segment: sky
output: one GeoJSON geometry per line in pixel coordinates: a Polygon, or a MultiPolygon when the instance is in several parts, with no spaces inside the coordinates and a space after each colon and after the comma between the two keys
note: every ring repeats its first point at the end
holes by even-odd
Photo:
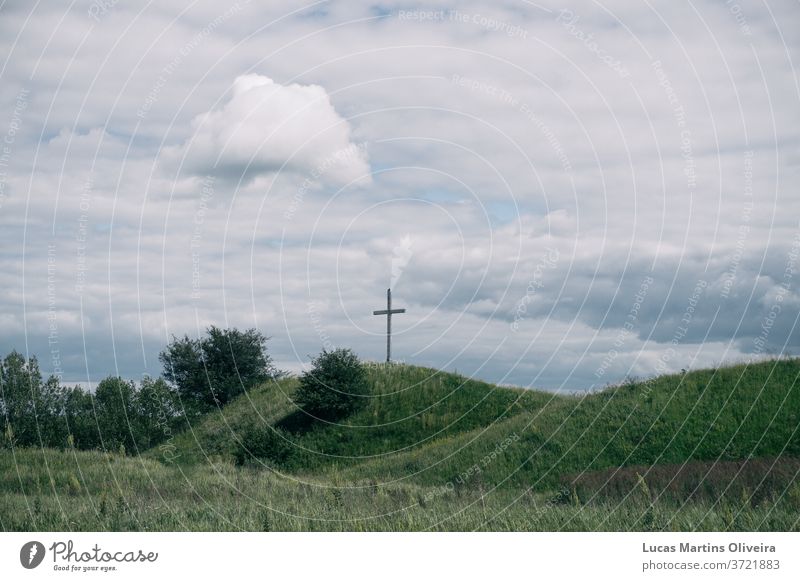
{"type": "Polygon", "coordinates": [[[385,317],[373,316],[392,287],[394,306],[407,312],[393,317],[393,357],[399,361],[453,371],[498,383],[561,390],[590,390],[626,379],[800,352],[800,82],[795,68],[800,60],[800,6],[796,1],[490,2],[149,2],[96,0],[65,3],[8,1],[0,3],[0,349],[37,355],[43,371],[70,383],[92,384],[111,374],[135,379],[160,373],[158,354],[172,336],[201,336],[207,326],[257,328],[270,338],[268,348],[278,368],[298,373],[323,349],[352,348],[366,361],[385,358],[385,317]]]}

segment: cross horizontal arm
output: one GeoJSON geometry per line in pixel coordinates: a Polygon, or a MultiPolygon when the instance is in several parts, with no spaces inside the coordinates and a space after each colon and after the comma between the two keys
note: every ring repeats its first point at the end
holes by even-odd
{"type": "Polygon", "coordinates": [[[373,312],[373,315],[383,315],[392,314],[405,313],[407,309],[394,309],[390,310],[378,310],[373,312]]]}

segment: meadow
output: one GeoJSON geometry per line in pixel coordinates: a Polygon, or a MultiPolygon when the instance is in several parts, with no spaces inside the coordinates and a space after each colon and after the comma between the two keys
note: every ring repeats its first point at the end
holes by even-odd
{"type": "Polygon", "coordinates": [[[370,399],[361,410],[338,423],[311,421],[291,402],[297,379],[287,378],[267,382],[181,428],[165,435],[161,444],[133,457],[123,452],[21,447],[0,450],[0,526],[4,530],[304,530],[386,530],[617,531],[640,530],[800,530],[800,360],[784,359],[687,372],[626,383],[583,396],[502,387],[431,369],[402,365],[369,365],[370,399]]]}

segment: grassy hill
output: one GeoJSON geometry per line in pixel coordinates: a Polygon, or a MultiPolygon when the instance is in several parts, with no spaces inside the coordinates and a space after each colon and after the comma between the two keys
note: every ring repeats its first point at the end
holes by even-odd
{"type": "Polygon", "coordinates": [[[218,411],[208,414],[158,448],[134,458],[111,453],[24,449],[0,450],[0,526],[5,530],[780,530],[800,529],[800,359],[783,359],[753,364],[689,372],[625,384],[580,397],[501,387],[430,369],[400,365],[369,367],[372,398],[363,409],[338,425],[310,420],[290,401],[297,382],[288,378],[252,390],[218,411]]]}
{"type": "Polygon", "coordinates": [[[407,366],[372,367],[369,374],[374,396],[363,410],[338,425],[308,420],[290,401],[295,382],[287,380],[252,391],[174,439],[182,463],[203,461],[207,457],[259,463],[284,472],[303,474],[340,473],[349,479],[372,478],[381,481],[405,481],[423,485],[444,485],[465,480],[465,474],[479,486],[514,485],[543,490],[557,489],[564,475],[623,466],[800,455],[800,360],[780,360],[684,373],[635,382],[583,396],[567,396],[538,391],[503,388],[430,369],[407,366]],[[271,435],[269,446],[248,445],[262,432],[271,435]]]}
{"type": "MultiPolygon", "coordinates": [[[[504,388],[427,368],[399,365],[368,367],[372,397],[364,409],[338,424],[312,420],[292,404],[291,397],[297,383],[295,379],[287,379],[265,385],[242,396],[217,412],[206,415],[200,423],[176,437],[174,441],[181,463],[197,462],[209,458],[233,458],[242,455],[254,430],[278,433],[290,449],[286,458],[277,463],[267,456],[264,460],[278,467],[304,471],[316,471],[323,468],[351,466],[361,461],[391,456],[433,443],[441,444],[460,434],[496,424],[524,412],[537,412],[555,404],[560,398],[551,394],[529,390],[504,388]]],[[[257,453],[251,460],[259,460],[257,453]]]]}
{"type": "Polygon", "coordinates": [[[413,450],[363,463],[351,471],[361,474],[381,474],[383,478],[411,478],[420,483],[437,484],[477,464],[482,467],[481,476],[490,484],[509,483],[541,489],[555,488],[562,475],[623,466],[683,462],[695,460],[729,460],[763,456],[800,455],[800,363],[797,359],[746,365],[660,377],[646,382],[635,382],[582,397],[566,397],[555,399],[538,411],[523,411],[493,425],[483,434],[476,432],[459,434],[446,441],[424,444],[413,450]],[[509,436],[517,437],[501,454],[492,456],[493,448],[509,436]]]}

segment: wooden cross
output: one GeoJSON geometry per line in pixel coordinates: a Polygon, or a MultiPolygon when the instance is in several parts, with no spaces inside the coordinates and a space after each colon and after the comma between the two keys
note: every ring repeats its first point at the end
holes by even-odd
{"type": "Polygon", "coordinates": [[[377,310],[373,312],[373,315],[387,315],[387,348],[386,363],[390,362],[391,354],[391,323],[392,315],[395,314],[405,313],[406,309],[392,309],[392,304],[391,289],[387,289],[387,308],[384,310],[377,310]]]}

